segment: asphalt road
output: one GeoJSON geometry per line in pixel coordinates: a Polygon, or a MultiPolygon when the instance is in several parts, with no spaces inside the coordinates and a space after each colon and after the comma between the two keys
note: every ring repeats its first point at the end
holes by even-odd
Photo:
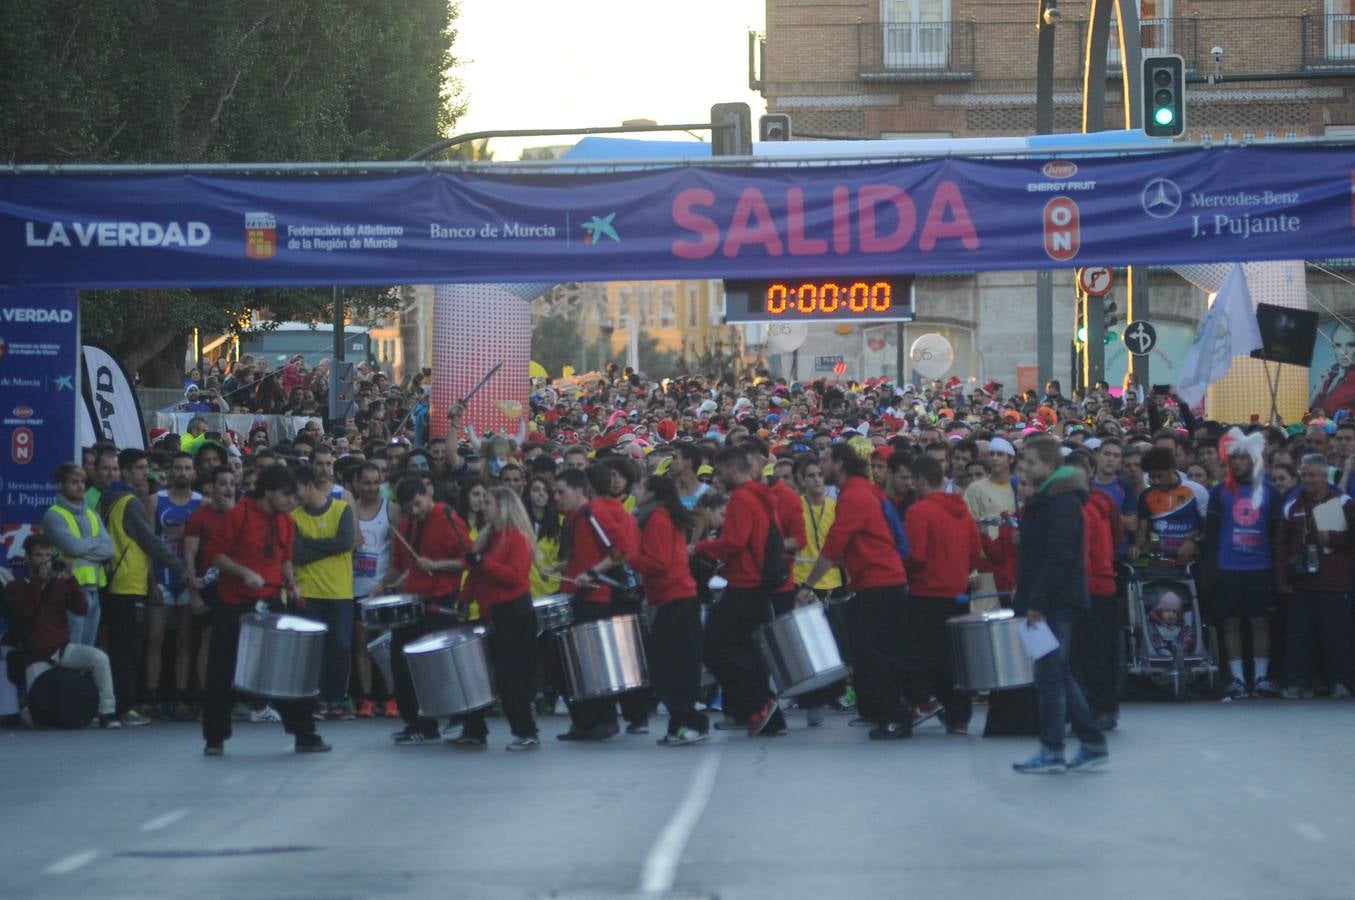
{"type": "Polygon", "coordinates": [[[1112,769],[1101,774],[1028,776],[1013,774],[1010,763],[1034,750],[1032,740],[948,736],[930,725],[908,742],[872,743],[842,715],[811,732],[797,713],[787,737],[755,740],[723,734],[705,745],[671,749],[654,747],[661,720],[650,737],[622,736],[602,745],[560,744],[563,718],[542,719],[546,745],[533,755],[502,752],[508,737],[502,720],[492,719],[491,750],[467,751],[438,746],[394,748],[389,721],[324,724],[331,755],[296,755],[279,725],[239,725],[222,758],[204,759],[196,726],[160,724],[117,732],[0,732],[0,893],[9,897],[700,897],[1153,898],[1322,898],[1354,896],[1355,702],[1317,701],[1129,705],[1111,743],[1112,769]]]}

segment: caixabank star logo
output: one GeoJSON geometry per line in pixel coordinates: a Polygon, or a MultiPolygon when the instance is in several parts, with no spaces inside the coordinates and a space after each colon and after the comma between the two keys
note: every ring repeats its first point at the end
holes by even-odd
{"type": "Polygon", "coordinates": [[[621,239],[613,223],[617,212],[613,212],[604,217],[593,216],[581,225],[586,234],[582,242],[586,245],[595,246],[601,242],[604,237],[619,243],[621,239]]]}

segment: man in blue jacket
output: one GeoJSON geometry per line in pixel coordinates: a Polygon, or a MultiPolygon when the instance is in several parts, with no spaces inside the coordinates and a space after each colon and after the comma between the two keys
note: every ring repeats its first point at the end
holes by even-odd
{"type": "Polygon", "coordinates": [[[1060,645],[1036,661],[1034,666],[1039,708],[1041,750],[1029,759],[1013,766],[1018,773],[1052,773],[1103,768],[1109,764],[1105,737],[1098,729],[1083,692],[1070,671],[1069,652],[1074,623],[1085,616],[1090,605],[1086,563],[1083,507],[1088,495],[1087,477],[1077,468],[1062,465],[1060,445],[1052,436],[1035,436],[1024,444],[1021,463],[1027,480],[1038,487],[1020,517],[1017,582],[1014,606],[1017,614],[1025,613],[1028,627],[1046,621],[1060,645]],[[1064,745],[1065,726],[1070,721],[1082,745],[1072,762],[1065,762],[1064,745]]]}

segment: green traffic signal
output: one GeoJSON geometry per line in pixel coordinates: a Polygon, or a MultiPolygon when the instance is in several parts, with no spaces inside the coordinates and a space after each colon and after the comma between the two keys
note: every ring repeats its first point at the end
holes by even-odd
{"type": "Polygon", "coordinates": [[[1114,341],[1118,340],[1118,334],[1112,330],[1107,330],[1102,343],[1108,344],[1114,341]]]}
{"type": "Polygon", "coordinates": [[[1157,124],[1161,126],[1170,126],[1175,118],[1173,110],[1168,107],[1163,107],[1157,109],[1154,113],[1154,119],[1157,124]]]}
{"type": "Polygon", "coordinates": [[[1085,326],[1077,328],[1076,335],[1076,341],[1079,343],[1085,343],[1087,339],[1087,330],[1085,326]]]}

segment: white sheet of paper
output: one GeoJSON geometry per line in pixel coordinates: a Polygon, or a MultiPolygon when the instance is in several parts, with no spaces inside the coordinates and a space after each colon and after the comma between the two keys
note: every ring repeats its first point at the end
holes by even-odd
{"type": "Polygon", "coordinates": [[[1342,498],[1335,497],[1318,505],[1313,509],[1314,523],[1317,529],[1322,531],[1345,532],[1347,528],[1342,498]]]}
{"type": "Polygon", "coordinates": [[[1033,623],[1027,620],[1019,627],[1019,633],[1023,644],[1032,661],[1037,660],[1057,649],[1061,645],[1046,621],[1042,620],[1037,623],[1033,623]]]}

